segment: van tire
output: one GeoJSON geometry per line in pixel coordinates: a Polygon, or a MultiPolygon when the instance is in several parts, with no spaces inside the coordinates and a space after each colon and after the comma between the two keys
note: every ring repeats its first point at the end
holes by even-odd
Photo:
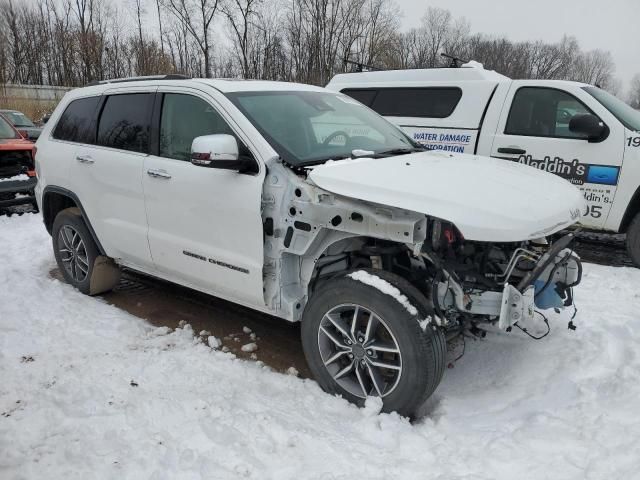
{"type": "Polygon", "coordinates": [[[66,282],[70,284],[83,293],[89,295],[95,295],[112,289],[119,282],[120,270],[109,258],[101,256],[96,244],[83,219],[80,209],[73,207],[60,211],[55,218],[52,229],[52,238],[54,253],[58,267],[66,282]]]}
{"type": "MultiPolygon", "coordinates": [[[[395,354],[373,352],[375,357],[368,357],[370,341],[362,343],[358,339],[365,330],[369,310],[381,319],[376,334],[390,333],[387,344],[396,345],[399,352],[401,370],[398,376],[391,370],[377,369],[378,374],[386,375],[383,392],[383,412],[393,411],[413,419],[441,381],[446,365],[446,340],[442,329],[431,323],[424,328],[418,323],[429,316],[435,319],[433,310],[428,301],[412,284],[397,275],[382,270],[358,269],[339,274],[324,281],[315,291],[305,309],[301,329],[303,349],[312,374],[323,390],[331,394],[336,394],[361,407],[365,401],[364,390],[378,396],[367,370],[367,362],[372,359],[377,362],[389,363],[398,358],[395,354]],[[325,362],[342,349],[335,347],[333,342],[326,340],[324,330],[330,327],[332,335],[339,331],[325,319],[329,313],[345,322],[352,317],[353,306],[359,306],[362,316],[350,357],[344,355],[333,365],[325,366],[325,362]],[[417,310],[418,314],[411,314],[406,307],[393,297],[375,287],[350,277],[351,273],[362,270],[385,281],[400,291],[417,310]],[[363,345],[366,355],[359,363],[361,375],[368,374],[359,390],[355,369],[338,381],[334,376],[363,355],[362,351],[356,353],[356,343],[363,345]],[[389,361],[389,355],[396,358],[389,361]]],[[[341,335],[341,342],[348,338],[341,335]]],[[[384,342],[372,342],[380,345],[384,342]]]]}
{"type": "Polygon", "coordinates": [[[629,255],[636,267],[640,268],[640,212],[638,212],[632,220],[629,225],[626,235],[626,243],[627,251],[629,255]]]}

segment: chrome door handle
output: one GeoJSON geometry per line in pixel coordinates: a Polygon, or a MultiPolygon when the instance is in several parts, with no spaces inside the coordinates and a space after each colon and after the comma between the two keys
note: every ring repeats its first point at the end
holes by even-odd
{"type": "Polygon", "coordinates": [[[149,169],[148,171],[147,169],[147,174],[152,177],[157,178],[170,179],[172,178],[170,174],[164,170],[149,169]]]}
{"type": "Polygon", "coordinates": [[[78,155],[77,157],[76,155],[76,160],[81,163],[86,164],[92,164],[95,162],[90,155],[78,155]]]}

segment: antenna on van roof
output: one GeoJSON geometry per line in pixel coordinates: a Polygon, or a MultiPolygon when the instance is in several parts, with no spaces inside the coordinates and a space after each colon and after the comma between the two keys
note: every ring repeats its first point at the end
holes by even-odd
{"type": "Polygon", "coordinates": [[[462,66],[464,64],[469,62],[467,61],[459,58],[448,54],[444,52],[440,54],[441,56],[450,60],[449,67],[452,68],[458,68],[462,66]]]}
{"type": "Polygon", "coordinates": [[[345,59],[343,63],[345,67],[348,65],[354,65],[356,68],[355,72],[356,71],[357,73],[361,73],[365,71],[379,71],[383,70],[383,69],[370,65],[365,64],[360,62],[353,61],[345,59]]]}

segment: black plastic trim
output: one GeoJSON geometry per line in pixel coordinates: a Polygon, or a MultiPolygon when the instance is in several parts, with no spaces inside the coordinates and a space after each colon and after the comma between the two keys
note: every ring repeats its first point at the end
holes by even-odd
{"type": "Polygon", "coordinates": [[[486,115],[491,103],[497,89],[499,85],[496,85],[493,90],[486,104],[479,123],[474,149],[474,154],[477,154],[480,138],[482,133],[482,129],[485,119],[486,115]]]}

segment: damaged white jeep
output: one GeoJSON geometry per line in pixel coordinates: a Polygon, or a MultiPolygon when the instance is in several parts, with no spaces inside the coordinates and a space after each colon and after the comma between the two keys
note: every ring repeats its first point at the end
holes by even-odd
{"type": "Polygon", "coordinates": [[[37,196],[47,230],[52,234],[55,257],[66,280],[86,294],[96,294],[113,287],[123,266],[218,296],[292,322],[302,321],[302,341],[309,367],[324,390],[361,405],[367,396],[381,396],[385,410],[411,416],[435,390],[445,370],[446,337],[488,322],[505,329],[531,321],[539,310],[572,306],[572,288],[581,281],[581,263],[570,247],[573,235],[553,235],[578,221],[584,203],[579,191],[563,179],[524,165],[468,155],[427,152],[396,127],[352,98],[314,87],[287,83],[190,79],[174,76],[103,82],[70,92],[56,109],[37,143],[37,196]]]}

